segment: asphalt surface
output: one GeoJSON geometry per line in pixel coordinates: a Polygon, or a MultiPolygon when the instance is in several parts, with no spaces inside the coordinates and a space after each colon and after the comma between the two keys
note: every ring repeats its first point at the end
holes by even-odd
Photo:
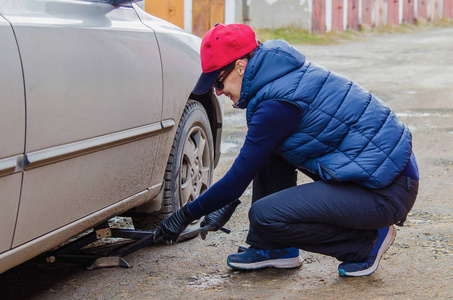
{"type": "MultiPolygon", "coordinates": [[[[131,268],[107,268],[88,271],[82,266],[71,264],[48,264],[36,259],[23,264],[0,275],[0,299],[303,299],[307,298],[324,299],[414,299],[453,299],[453,180],[453,37],[453,28],[421,28],[407,33],[379,34],[367,34],[355,40],[329,46],[297,46],[310,60],[343,74],[359,83],[382,98],[410,128],[413,134],[413,147],[419,164],[421,177],[419,196],[404,226],[399,228],[396,240],[384,257],[377,272],[370,276],[361,278],[340,278],[337,273],[338,260],[321,255],[302,251],[304,266],[294,270],[269,269],[247,272],[232,271],[226,264],[227,255],[236,251],[237,246],[244,243],[248,225],[247,212],[250,201],[250,188],[242,198],[243,202],[227,226],[232,230],[231,234],[219,233],[209,234],[205,241],[197,238],[175,245],[149,246],[125,257],[131,268]]],[[[238,152],[246,132],[244,111],[233,110],[226,99],[223,155],[215,175],[216,181],[227,171],[238,152]]],[[[309,180],[300,175],[301,183],[309,180]]]]}

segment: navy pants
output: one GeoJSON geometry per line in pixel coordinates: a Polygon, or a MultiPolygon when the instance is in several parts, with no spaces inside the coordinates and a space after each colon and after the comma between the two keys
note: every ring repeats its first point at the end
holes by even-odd
{"type": "Polygon", "coordinates": [[[402,225],[415,200],[418,190],[418,181],[403,175],[399,177],[388,187],[381,189],[370,189],[353,183],[335,184],[328,184],[311,175],[313,182],[296,186],[297,180],[297,170],[279,156],[273,155],[253,180],[252,205],[249,212],[250,227],[246,242],[251,246],[263,249],[275,249],[289,247],[294,247],[307,251],[328,255],[336,258],[341,261],[353,262],[366,260],[377,239],[377,229],[387,227],[394,224],[402,225]]]}

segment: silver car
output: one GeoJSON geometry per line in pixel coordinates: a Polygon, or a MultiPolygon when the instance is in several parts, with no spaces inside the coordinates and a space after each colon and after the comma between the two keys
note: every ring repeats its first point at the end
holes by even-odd
{"type": "Polygon", "coordinates": [[[150,229],[187,202],[193,200],[210,186],[214,166],[218,163],[222,121],[222,106],[213,91],[200,97],[190,94],[201,72],[199,53],[200,39],[166,22],[148,14],[135,4],[128,3],[112,5],[108,1],[70,0],[9,0],[0,2],[0,179],[0,273],[56,246],[74,236],[111,218],[125,213],[133,217],[136,227],[150,229]]]}

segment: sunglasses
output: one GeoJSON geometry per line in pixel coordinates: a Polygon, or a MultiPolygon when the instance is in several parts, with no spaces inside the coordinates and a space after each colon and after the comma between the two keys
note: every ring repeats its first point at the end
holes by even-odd
{"type": "Polygon", "coordinates": [[[224,85],[223,82],[235,68],[235,61],[234,61],[222,69],[222,70],[219,75],[214,84],[214,88],[217,90],[222,90],[224,89],[224,85]]]}

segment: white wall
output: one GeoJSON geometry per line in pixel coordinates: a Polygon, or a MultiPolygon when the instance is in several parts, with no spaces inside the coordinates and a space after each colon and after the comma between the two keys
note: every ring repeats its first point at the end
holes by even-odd
{"type": "Polygon", "coordinates": [[[254,28],[266,28],[295,27],[309,30],[311,26],[311,14],[312,0],[240,0],[236,0],[236,11],[235,22],[239,22],[244,23],[244,1],[247,6],[250,20],[247,24],[254,28]]]}

